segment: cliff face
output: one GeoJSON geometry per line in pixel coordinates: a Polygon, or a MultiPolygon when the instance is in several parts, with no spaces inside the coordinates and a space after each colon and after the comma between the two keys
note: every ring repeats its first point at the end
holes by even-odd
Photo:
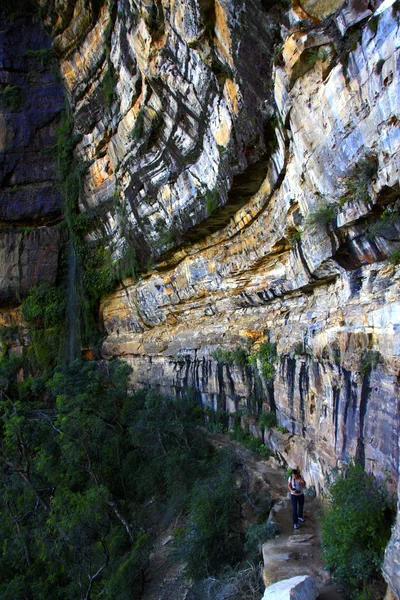
{"type": "MultiPolygon", "coordinates": [[[[59,185],[57,180],[55,159],[56,129],[59,123],[59,116],[64,107],[64,97],[61,84],[50,70],[52,59],[51,41],[40,22],[29,16],[12,19],[0,11],[0,186],[0,306],[17,306],[31,287],[45,281],[56,282],[60,235],[55,225],[61,220],[62,206],[59,185]]],[[[8,322],[7,314],[1,313],[0,322],[8,322]]]]}
{"type": "MultiPolygon", "coordinates": [[[[272,1],[250,0],[132,0],[55,3],[49,0],[38,0],[44,22],[51,36],[72,110],[83,183],[79,209],[100,217],[89,237],[107,247],[113,260],[124,261],[138,276],[127,279],[101,303],[105,334],[103,357],[122,356],[133,367],[132,386],[157,385],[166,393],[196,396],[204,405],[231,413],[243,410],[252,433],[260,433],[256,420],[261,409],[276,410],[278,421],[289,433],[269,432],[268,441],[284,459],[301,467],[308,481],[320,489],[328,470],[355,455],[370,472],[391,477],[393,490],[398,480],[400,328],[399,269],[394,264],[399,247],[399,2],[370,3],[356,0],[346,3],[298,2],[291,8],[272,1]]],[[[43,248],[43,238],[54,244],[55,229],[49,229],[47,219],[58,218],[58,199],[50,193],[30,216],[8,200],[16,174],[3,177],[4,252],[19,245],[18,221],[40,218],[41,228],[27,234],[35,248],[43,248]]],[[[385,571],[400,598],[399,569],[394,566],[398,531],[388,549],[385,571]]],[[[11,157],[17,135],[11,133],[5,143],[11,157]]],[[[7,258],[3,264],[16,264],[16,258],[7,258]]]]}

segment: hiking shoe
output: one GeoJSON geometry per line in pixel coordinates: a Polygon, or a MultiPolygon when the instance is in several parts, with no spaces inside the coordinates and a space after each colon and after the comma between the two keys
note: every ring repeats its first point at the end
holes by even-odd
{"type": "Polygon", "coordinates": [[[301,521],[299,522],[304,523],[305,521],[305,519],[301,517],[298,517],[298,521],[301,521]]]}
{"type": "Polygon", "coordinates": [[[298,524],[294,524],[293,528],[296,530],[299,529],[299,525],[298,524]]]}

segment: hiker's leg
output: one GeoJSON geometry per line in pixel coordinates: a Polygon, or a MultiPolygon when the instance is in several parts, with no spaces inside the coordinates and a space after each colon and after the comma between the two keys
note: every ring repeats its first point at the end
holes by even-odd
{"type": "Polygon", "coordinates": [[[297,504],[297,498],[295,495],[291,494],[292,512],[292,520],[294,525],[297,525],[298,523],[297,504]]]}
{"type": "Polygon", "coordinates": [[[304,518],[303,517],[303,512],[304,502],[305,498],[303,493],[302,495],[301,495],[297,497],[298,503],[298,517],[304,518]]]}

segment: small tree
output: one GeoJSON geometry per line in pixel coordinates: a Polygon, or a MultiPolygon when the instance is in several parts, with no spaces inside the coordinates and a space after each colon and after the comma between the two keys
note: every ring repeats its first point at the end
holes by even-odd
{"type": "Polygon", "coordinates": [[[353,463],[342,472],[329,487],[330,503],[322,518],[322,536],[323,558],[328,568],[332,570],[335,579],[345,585],[352,594],[352,598],[358,598],[358,594],[374,579],[379,577],[384,551],[390,536],[392,516],[388,494],[371,473],[367,474],[359,464],[353,463]]]}

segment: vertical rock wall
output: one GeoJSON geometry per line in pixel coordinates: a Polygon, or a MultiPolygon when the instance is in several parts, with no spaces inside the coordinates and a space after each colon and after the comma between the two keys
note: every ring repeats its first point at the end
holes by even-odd
{"type": "MultiPolygon", "coordinates": [[[[64,107],[64,98],[61,84],[51,69],[53,53],[50,40],[38,18],[33,16],[14,16],[0,10],[0,307],[17,306],[31,287],[45,281],[55,282],[57,275],[60,231],[54,227],[62,218],[62,205],[55,160],[56,129],[59,123],[60,114],[64,107]]],[[[55,73],[59,68],[55,65],[55,73]]]]}
{"type": "MultiPolygon", "coordinates": [[[[399,273],[399,13],[398,2],[294,2],[292,8],[271,0],[125,0],[98,2],[38,0],[46,27],[50,32],[74,118],[76,147],[83,183],[79,209],[95,217],[88,241],[102,243],[113,261],[125,262],[134,276],[126,279],[100,305],[105,334],[102,350],[104,357],[122,356],[133,366],[132,387],[156,385],[165,393],[196,396],[203,404],[232,414],[245,411],[252,433],[261,433],[257,420],[261,410],[276,410],[278,421],[289,433],[269,432],[265,439],[285,461],[298,465],[319,490],[329,469],[354,456],[376,475],[389,477],[395,490],[398,479],[400,329],[399,273]],[[263,349],[276,347],[277,360],[264,358],[263,349]]],[[[396,532],[387,552],[385,572],[394,590],[399,589],[395,552],[398,542],[396,532]]],[[[57,202],[48,200],[38,211],[47,236],[47,219],[58,218],[57,202]]],[[[5,242],[9,265],[21,254],[14,239],[5,242]]],[[[3,202],[8,221],[25,211],[3,202]]],[[[2,181],[6,191],[17,182],[10,173],[2,181]]]]}

